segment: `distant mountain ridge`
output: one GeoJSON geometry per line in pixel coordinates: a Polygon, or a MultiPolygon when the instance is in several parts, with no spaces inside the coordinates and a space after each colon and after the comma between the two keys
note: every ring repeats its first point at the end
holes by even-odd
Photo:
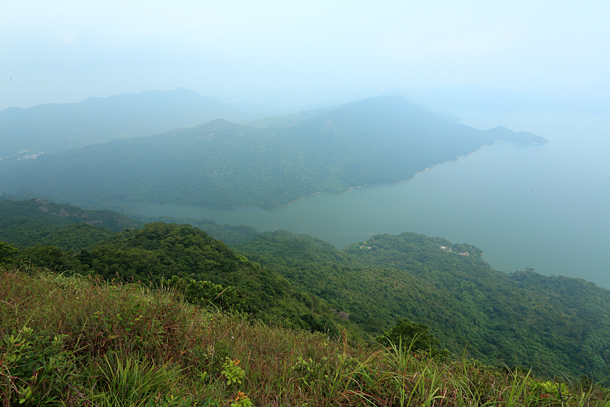
{"type": "Polygon", "coordinates": [[[199,125],[218,118],[236,119],[241,117],[241,113],[216,99],[205,97],[196,92],[183,88],[179,88],[168,92],[150,90],[137,94],[121,94],[105,98],[93,97],[78,103],[40,105],[29,108],[11,108],[0,111],[0,158],[29,156],[42,153],[55,153],[92,144],[105,142],[115,139],[122,139],[151,135],[177,128],[199,125]]]}
{"type": "Polygon", "coordinates": [[[0,182],[0,192],[15,193],[22,189],[56,200],[84,205],[125,200],[224,207],[244,206],[277,207],[318,192],[341,192],[357,186],[403,181],[432,166],[470,153],[497,140],[507,140],[530,143],[545,143],[543,138],[527,133],[516,133],[500,128],[483,131],[442,120],[432,113],[397,96],[384,96],[354,102],[312,113],[302,113],[303,119],[288,127],[273,126],[273,118],[265,128],[237,124],[218,119],[200,126],[172,131],[154,136],[112,141],[54,155],[47,154],[29,162],[7,163],[1,169],[6,175],[0,182]]]}

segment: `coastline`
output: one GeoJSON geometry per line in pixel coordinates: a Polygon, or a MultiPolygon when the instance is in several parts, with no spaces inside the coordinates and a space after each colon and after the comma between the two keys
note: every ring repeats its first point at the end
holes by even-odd
{"type": "Polygon", "coordinates": [[[395,181],[384,182],[372,184],[364,184],[356,186],[352,186],[348,187],[345,191],[338,192],[320,191],[310,194],[303,196],[285,204],[280,205],[276,207],[270,208],[267,210],[273,210],[288,206],[309,197],[323,193],[336,194],[342,194],[347,193],[355,189],[371,186],[382,185],[388,185],[402,183],[407,182],[411,180],[418,175],[424,173],[430,169],[439,165],[450,162],[457,162],[461,158],[467,157],[477,152],[482,148],[486,146],[492,145],[499,141],[511,141],[509,140],[495,140],[493,143],[481,145],[480,147],[473,151],[469,153],[462,155],[458,156],[454,159],[446,160],[432,165],[416,172],[412,176],[408,178],[395,181]]]}
{"type": "MultiPolygon", "coordinates": [[[[417,175],[422,174],[434,167],[438,166],[445,163],[456,162],[463,158],[464,158],[476,153],[484,147],[488,146],[492,146],[500,142],[508,142],[521,145],[525,144],[541,146],[547,143],[541,142],[527,142],[508,139],[497,139],[480,146],[474,150],[447,160],[436,163],[413,173],[412,175],[406,178],[393,181],[389,181],[370,184],[364,184],[346,187],[346,189],[342,191],[318,191],[302,196],[280,205],[268,208],[256,204],[248,205],[238,205],[222,207],[214,207],[220,209],[233,209],[257,207],[266,211],[271,211],[283,208],[313,196],[324,193],[335,194],[342,194],[347,193],[355,189],[373,186],[399,184],[413,180],[417,175]]],[[[205,206],[207,205],[191,204],[185,204],[184,205],[201,206],[205,206]]],[[[168,202],[162,204],[173,204],[168,202]]],[[[144,204],[148,202],[140,202],[144,204]]]]}
{"type": "MultiPolygon", "coordinates": [[[[272,210],[279,209],[300,201],[306,198],[323,193],[324,191],[320,191],[300,197],[294,200],[289,202],[272,208],[266,209],[267,210],[272,210]]],[[[250,207],[253,206],[255,205],[251,205],[250,207]]]]}
{"type": "MultiPolygon", "coordinates": [[[[445,163],[456,162],[462,158],[465,158],[476,153],[483,148],[488,146],[492,146],[500,142],[508,142],[517,144],[536,145],[543,145],[549,142],[531,142],[506,139],[496,139],[488,144],[482,144],[476,149],[468,153],[457,156],[453,159],[442,161],[425,168],[414,173],[411,177],[396,181],[384,182],[372,184],[364,184],[356,186],[350,186],[344,191],[338,192],[320,191],[300,197],[290,202],[271,208],[264,210],[272,210],[279,209],[300,201],[306,198],[323,193],[336,194],[342,194],[347,193],[355,189],[369,186],[382,185],[388,185],[402,183],[410,181],[418,175],[424,173],[430,169],[445,163]]],[[[249,206],[236,206],[231,208],[257,206],[255,205],[251,205],[249,206]]]]}

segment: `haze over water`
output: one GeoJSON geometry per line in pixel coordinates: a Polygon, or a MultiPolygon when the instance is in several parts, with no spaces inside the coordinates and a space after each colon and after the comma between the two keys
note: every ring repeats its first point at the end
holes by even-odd
{"type": "Polygon", "coordinates": [[[268,211],[257,208],[220,209],[190,206],[127,203],[128,208],[141,214],[214,219],[218,223],[250,225],[262,231],[285,230],[314,236],[332,243],[338,247],[365,240],[374,234],[412,232],[444,237],[455,243],[471,243],[481,248],[485,259],[495,268],[507,272],[530,267],[545,275],[560,275],[583,278],[610,289],[610,262],[607,256],[610,226],[610,168],[607,164],[607,153],[610,149],[610,118],[602,115],[538,111],[499,115],[461,112],[465,124],[480,128],[490,128],[501,124],[514,130],[529,131],[547,138],[550,142],[545,145],[520,145],[504,142],[484,147],[471,155],[433,167],[406,182],[357,188],[342,194],[318,194],[282,208],[268,211]]]}

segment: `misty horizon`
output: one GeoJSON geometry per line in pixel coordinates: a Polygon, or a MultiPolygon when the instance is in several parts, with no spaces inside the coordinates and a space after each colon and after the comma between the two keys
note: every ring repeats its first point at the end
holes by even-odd
{"type": "Polygon", "coordinates": [[[377,95],[393,88],[425,92],[448,87],[472,86],[491,87],[516,92],[541,92],[560,97],[581,95],[585,98],[607,102],[610,86],[607,69],[610,64],[610,52],[605,41],[610,35],[605,19],[609,5],[598,1],[589,1],[576,5],[562,5],[546,1],[512,2],[508,5],[474,1],[459,2],[441,1],[418,4],[390,1],[375,4],[359,1],[281,3],[269,0],[253,3],[238,1],[215,4],[184,2],[173,3],[133,1],[128,4],[112,1],[96,4],[75,3],[65,0],[50,3],[31,0],[9,4],[0,17],[0,47],[3,63],[0,67],[0,110],[12,107],[28,107],[49,103],[75,103],[92,96],[100,97],[155,89],[165,91],[183,87],[228,103],[262,103],[288,107],[292,109],[340,103],[377,95]]]}

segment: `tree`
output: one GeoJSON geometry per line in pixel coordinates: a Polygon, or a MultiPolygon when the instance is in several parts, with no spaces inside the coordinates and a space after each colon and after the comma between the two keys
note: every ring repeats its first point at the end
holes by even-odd
{"type": "Polygon", "coordinates": [[[1,241],[0,242],[0,264],[10,264],[14,262],[14,257],[18,250],[17,248],[5,242],[1,241]]]}
{"type": "Polygon", "coordinates": [[[426,352],[430,351],[433,355],[437,355],[447,353],[446,349],[441,351],[438,347],[439,340],[433,334],[429,332],[429,327],[423,324],[415,323],[409,320],[399,319],[393,328],[377,338],[378,342],[385,345],[391,345],[395,346],[408,347],[411,352],[426,352]]]}

